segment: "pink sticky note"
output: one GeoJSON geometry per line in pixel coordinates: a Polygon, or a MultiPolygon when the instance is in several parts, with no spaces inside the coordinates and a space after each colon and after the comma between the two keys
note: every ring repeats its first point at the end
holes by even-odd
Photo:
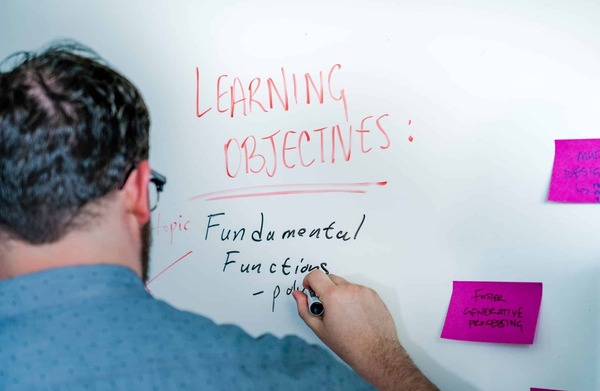
{"type": "Polygon", "coordinates": [[[548,199],[549,201],[579,203],[600,203],[600,139],[580,139],[578,140],[555,140],[555,155],[548,199]]]}
{"type": "Polygon", "coordinates": [[[530,391],[563,391],[561,390],[554,389],[540,388],[536,388],[532,387],[531,389],[530,387],[530,391]]]}
{"type": "Polygon", "coordinates": [[[441,338],[469,341],[522,344],[533,344],[542,294],[542,283],[532,282],[496,282],[454,281],[452,294],[441,338]]]}

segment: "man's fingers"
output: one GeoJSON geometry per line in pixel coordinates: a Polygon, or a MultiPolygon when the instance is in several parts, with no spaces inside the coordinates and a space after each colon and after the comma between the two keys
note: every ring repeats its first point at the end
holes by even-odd
{"type": "Polygon", "coordinates": [[[305,294],[298,290],[294,290],[292,295],[296,302],[297,306],[298,314],[307,325],[310,328],[318,335],[318,332],[322,324],[322,321],[320,317],[313,316],[309,311],[308,306],[308,300],[305,294]]]}
{"type": "Polygon", "coordinates": [[[310,289],[314,291],[318,295],[322,294],[330,288],[335,286],[335,284],[325,273],[318,269],[312,271],[304,278],[303,283],[304,288],[310,289]]]}
{"type": "Polygon", "coordinates": [[[350,284],[350,282],[343,278],[337,275],[331,274],[329,274],[328,277],[337,285],[345,285],[350,284]]]}

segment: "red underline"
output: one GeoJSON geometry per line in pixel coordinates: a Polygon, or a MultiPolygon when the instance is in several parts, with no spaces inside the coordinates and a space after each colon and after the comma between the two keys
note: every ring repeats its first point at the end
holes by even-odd
{"type": "Polygon", "coordinates": [[[146,288],[150,283],[160,276],[177,263],[185,258],[190,255],[193,251],[190,251],[172,263],[159,273],[151,279],[145,284],[146,288]]]}
{"type": "Polygon", "coordinates": [[[381,181],[377,182],[334,183],[318,183],[296,184],[269,185],[246,187],[217,191],[197,195],[189,198],[190,201],[201,199],[208,201],[237,198],[258,197],[264,197],[278,195],[308,194],[323,193],[345,193],[364,194],[367,190],[349,189],[329,189],[326,187],[356,187],[383,186],[387,185],[387,181],[381,181]],[[287,189],[290,188],[299,188],[294,190],[265,191],[255,192],[248,192],[248,191],[264,189],[287,189]],[[317,189],[308,189],[312,187],[321,187],[317,189]]]}
{"type": "Polygon", "coordinates": [[[367,193],[363,190],[340,190],[332,189],[330,190],[322,189],[320,190],[302,190],[280,191],[273,192],[255,193],[237,194],[214,197],[205,199],[207,201],[238,198],[255,197],[264,197],[278,195],[306,194],[325,193],[367,193]]]}

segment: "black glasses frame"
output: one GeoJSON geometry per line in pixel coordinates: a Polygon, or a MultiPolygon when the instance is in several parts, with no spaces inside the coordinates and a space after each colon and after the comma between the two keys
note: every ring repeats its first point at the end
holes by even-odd
{"type": "MultiPolygon", "coordinates": [[[[167,182],[167,177],[152,169],[151,170],[150,182],[156,187],[157,195],[156,204],[150,207],[150,211],[154,211],[157,207],[160,198],[160,194],[163,190],[167,182]]],[[[125,174],[119,185],[119,191],[123,188],[127,180],[133,171],[137,166],[138,162],[133,164],[129,164],[125,174]]]]}
{"type": "Polygon", "coordinates": [[[154,170],[151,170],[151,173],[150,182],[154,184],[156,188],[157,194],[156,193],[157,196],[155,205],[154,205],[150,207],[150,211],[154,211],[157,208],[160,197],[160,193],[162,192],[164,187],[166,184],[167,180],[166,176],[165,176],[154,170]]]}

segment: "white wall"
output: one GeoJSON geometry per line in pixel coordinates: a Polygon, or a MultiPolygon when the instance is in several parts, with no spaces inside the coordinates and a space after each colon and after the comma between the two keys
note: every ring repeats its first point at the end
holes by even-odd
{"type": "Polygon", "coordinates": [[[400,337],[417,364],[444,390],[528,390],[530,386],[577,390],[599,389],[599,323],[600,208],[596,205],[567,205],[546,203],[555,138],[597,138],[599,134],[600,77],[600,8],[595,2],[395,1],[293,2],[260,1],[82,2],[73,0],[0,2],[0,55],[38,48],[55,38],[70,37],[89,45],[140,86],[153,116],[151,163],[169,179],[155,219],[152,277],[181,257],[190,253],[148,285],[154,294],[178,307],[201,313],[217,321],[236,323],[252,334],[293,334],[317,342],[298,317],[286,289],[303,276],[269,272],[270,263],[280,264],[289,256],[292,274],[297,263],[327,264],[329,271],[377,288],[394,314],[400,337]],[[534,346],[482,344],[439,339],[454,280],[542,281],[544,294],[534,346]],[[272,150],[268,136],[279,130],[275,146],[281,155],[284,132],[291,130],[288,147],[293,147],[301,130],[310,131],[311,143],[302,143],[305,162],[318,158],[312,166],[302,168],[297,149],[287,151],[288,169],[280,159],[275,175],[243,173],[227,177],[223,146],[231,137],[241,141],[252,134],[258,141],[257,152],[266,155],[272,150]],[[253,78],[262,79],[254,98],[267,107],[267,78],[271,77],[280,86],[283,67],[291,91],[293,72],[297,75],[299,103],[262,112],[256,102],[245,117],[239,102],[233,117],[217,111],[229,106],[227,94],[217,104],[217,81],[222,74],[221,91],[227,91],[237,76],[246,89],[253,78]],[[289,228],[334,226],[354,233],[364,213],[366,218],[356,240],[280,239],[282,231],[289,228]],[[355,132],[365,116],[374,116],[366,122],[365,147],[373,150],[362,154],[359,133],[353,133],[350,160],[345,161],[338,143],[335,163],[331,163],[331,127],[339,123],[345,138],[350,125],[355,132]],[[213,200],[189,198],[217,191],[219,195],[356,188],[366,193],[306,193],[213,200]],[[306,92],[300,86],[306,72],[317,78],[321,70],[325,78],[324,103],[302,103],[306,92]],[[276,241],[254,243],[250,237],[264,213],[264,233],[276,231],[276,241]],[[243,241],[220,241],[220,228],[244,228],[248,231],[243,241]],[[196,68],[200,74],[200,110],[213,109],[199,119],[196,114],[196,68]],[[240,274],[240,263],[262,263],[260,274],[240,274]],[[332,186],[332,184],[387,181],[385,186],[332,186]],[[319,161],[321,144],[315,129],[323,127],[325,163],[319,161]],[[211,222],[222,224],[206,233],[209,214],[226,213],[211,222]],[[239,251],[233,263],[223,271],[227,251],[239,251]],[[389,138],[389,144],[373,120],[385,114],[380,123],[389,138]],[[348,121],[340,100],[342,88],[347,102],[348,121]],[[162,228],[175,222],[173,236],[162,228]],[[280,288],[273,313],[273,291],[280,288]]]}

